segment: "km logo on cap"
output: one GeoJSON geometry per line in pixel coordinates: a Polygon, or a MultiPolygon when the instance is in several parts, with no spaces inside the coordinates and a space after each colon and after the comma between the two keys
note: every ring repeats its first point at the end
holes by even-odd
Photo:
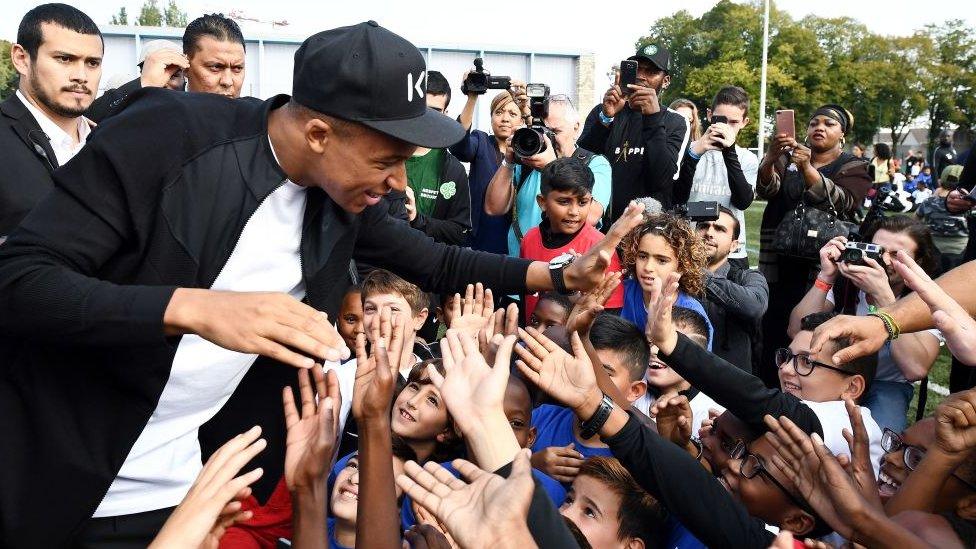
{"type": "Polygon", "coordinates": [[[424,98],[426,95],[425,89],[426,85],[426,69],[420,73],[414,82],[412,73],[408,73],[407,80],[408,102],[413,102],[414,98],[414,90],[419,98],[424,98]]]}

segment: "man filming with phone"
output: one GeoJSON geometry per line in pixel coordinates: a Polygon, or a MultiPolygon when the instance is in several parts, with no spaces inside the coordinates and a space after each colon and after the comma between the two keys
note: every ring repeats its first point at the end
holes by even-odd
{"type": "Polygon", "coordinates": [[[739,131],[748,124],[749,95],[742,88],[735,86],[726,86],[717,93],[707,114],[711,124],[700,138],[690,143],[674,187],[674,203],[681,204],[690,201],[715,201],[732,211],[740,228],[737,247],[729,253],[729,261],[741,269],[749,269],[745,236],[745,211],[753,201],[759,162],[758,157],[747,149],[737,146],[735,142],[739,131]]]}
{"type": "Polygon", "coordinates": [[[622,62],[618,80],[605,94],[601,105],[597,105],[587,117],[579,143],[581,147],[604,154],[611,163],[614,187],[609,217],[611,221],[617,218],[632,199],[639,197],[654,197],[668,210],[674,203],[672,191],[689,138],[690,130],[687,120],[678,113],[661,106],[660,96],[670,83],[670,52],[660,44],[651,43],[641,47],[634,55],[622,62]]]}

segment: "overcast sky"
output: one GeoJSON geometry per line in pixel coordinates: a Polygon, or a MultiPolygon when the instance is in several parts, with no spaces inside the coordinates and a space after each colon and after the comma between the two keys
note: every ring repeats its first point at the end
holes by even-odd
{"type": "MultiPolygon", "coordinates": [[[[498,45],[520,50],[568,50],[596,54],[597,74],[602,74],[616,61],[632,54],[635,40],[646,33],[653,21],[684,8],[697,17],[715,4],[715,0],[636,0],[609,2],[605,0],[525,1],[520,2],[463,0],[435,0],[424,2],[405,0],[329,0],[314,2],[287,0],[177,0],[178,5],[193,18],[205,12],[228,12],[237,9],[254,18],[267,21],[288,20],[287,32],[301,38],[321,30],[372,19],[415,42],[487,47],[498,45]]],[[[902,0],[780,0],[775,4],[797,18],[812,13],[827,17],[850,16],[864,23],[874,32],[905,36],[928,23],[940,22],[951,17],[964,18],[976,29],[976,5],[970,0],[930,0],[925,2],[902,0]]],[[[131,23],[137,16],[142,0],[60,0],[79,7],[100,24],[107,23],[120,6],[126,6],[131,23]]],[[[0,22],[0,37],[13,41],[21,15],[38,3],[21,0],[5,0],[4,16],[0,22]]],[[[245,35],[249,34],[249,26],[244,26],[245,35]]],[[[169,0],[158,0],[162,6],[169,0]]]]}

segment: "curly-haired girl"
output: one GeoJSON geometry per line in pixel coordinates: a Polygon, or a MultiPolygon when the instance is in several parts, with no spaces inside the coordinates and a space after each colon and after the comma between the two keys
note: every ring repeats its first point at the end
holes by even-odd
{"type": "Polygon", "coordinates": [[[658,213],[646,217],[644,222],[629,233],[621,243],[624,265],[630,276],[624,283],[624,306],[620,315],[643,328],[647,320],[647,311],[652,285],[655,280],[663,281],[673,272],[680,273],[678,306],[685,307],[699,313],[708,322],[709,334],[708,347],[710,351],[713,328],[702,305],[696,298],[705,295],[705,268],[707,261],[707,253],[703,243],[687,220],[670,213],[658,213]]]}

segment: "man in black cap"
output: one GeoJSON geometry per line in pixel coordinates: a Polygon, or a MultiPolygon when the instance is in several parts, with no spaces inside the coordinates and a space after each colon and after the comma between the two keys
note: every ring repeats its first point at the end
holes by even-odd
{"type": "Polygon", "coordinates": [[[311,368],[349,355],[332,323],[348,285],[347,268],[352,257],[392,270],[429,291],[447,293],[477,280],[501,294],[553,289],[565,292],[592,287],[601,278],[616,244],[642,216],[634,205],[601,244],[574,261],[532,262],[438,244],[377,206],[384,193],[406,187],[404,163],[418,146],[447,147],[463,137],[459,124],[425,106],[425,63],[416,46],[372,22],[315,34],[296,53],[292,96],[227,101],[212,94],[181,94],[149,87],[132,93],[75,158],[55,174],[55,188],[0,248],[0,357],[0,464],[0,537],[6,546],[143,547],[194,482],[204,456],[233,435],[259,423],[269,446],[256,460],[265,473],[253,493],[263,501],[282,474],[284,431],[280,387],[294,384],[294,367],[311,368]]]}
{"type": "Polygon", "coordinates": [[[670,83],[670,53],[660,44],[650,43],[639,48],[635,55],[627,59],[638,63],[636,85],[632,84],[623,89],[616,83],[605,93],[602,104],[595,107],[587,117],[579,144],[583,148],[601,153],[611,162],[613,182],[612,208],[610,217],[613,221],[620,216],[630,201],[639,197],[652,197],[658,200],[666,210],[673,206],[672,191],[673,183],[679,174],[680,163],[689,140],[690,128],[685,118],[678,113],[660,105],[660,94],[670,83]]]}

